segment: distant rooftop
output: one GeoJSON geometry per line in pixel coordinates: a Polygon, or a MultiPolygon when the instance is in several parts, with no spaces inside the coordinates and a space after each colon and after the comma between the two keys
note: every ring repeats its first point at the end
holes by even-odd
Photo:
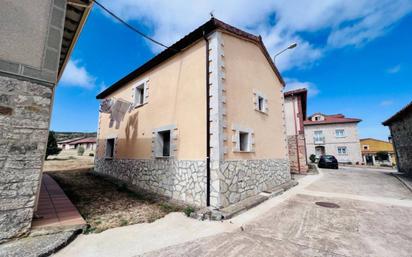
{"type": "Polygon", "coordinates": [[[342,114],[338,114],[328,115],[320,113],[316,113],[308,117],[308,119],[304,121],[304,125],[307,126],[312,125],[331,124],[351,123],[357,123],[363,120],[355,118],[347,118],[342,114]],[[322,118],[319,120],[313,120],[312,118],[316,116],[320,116],[322,118]]]}

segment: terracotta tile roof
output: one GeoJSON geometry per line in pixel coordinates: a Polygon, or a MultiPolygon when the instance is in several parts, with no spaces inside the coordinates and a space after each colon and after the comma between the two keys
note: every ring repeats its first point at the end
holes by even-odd
{"type": "Polygon", "coordinates": [[[347,118],[342,114],[327,115],[320,113],[316,113],[307,118],[309,119],[308,120],[305,120],[304,123],[305,126],[311,125],[330,124],[350,123],[357,123],[363,120],[355,118],[347,118]],[[321,114],[320,115],[324,116],[324,120],[319,121],[315,121],[309,120],[315,115],[317,114],[321,114]]]}
{"type": "Polygon", "coordinates": [[[383,125],[388,126],[392,124],[393,122],[398,120],[404,117],[408,114],[412,113],[412,100],[410,103],[403,107],[403,108],[388,119],[382,123],[383,125]]]}
{"type": "Polygon", "coordinates": [[[96,138],[91,137],[89,138],[85,138],[74,141],[69,143],[69,145],[72,145],[84,143],[96,143],[96,138]]]}
{"type": "Polygon", "coordinates": [[[182,51],[183,51],[198,40],[211,33],[219,29],[251,41],[259,46],[269,63],[269,64],[282,84],[282,85],[286,85],[266,48],[264,45],[261,37],[243,31],[225,23],[215,18],[211,18],[211,19],[199,27],[182,38],[167,49],[163,51],[118,81],[96,96],[97,99],[103,99],[140,75],[148,71],[182,51]]]}

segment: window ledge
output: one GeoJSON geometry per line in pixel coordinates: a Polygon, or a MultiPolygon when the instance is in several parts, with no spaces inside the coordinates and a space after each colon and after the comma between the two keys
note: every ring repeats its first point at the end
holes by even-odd
{"type": "Polygon", "coordinates": [[[134,106],[133,108],[136,109],[141,107],[147,104],[148,103],[142,103],[144,104],[139,104],[134,106]]]}
{"type": "Polygon", "coordinates": [[[172,159],[175,157],[173,156],[156,156],[155,159],[172,159]]]}
{"type": "Polygon", "coordinates": [[[255,111],[265,115],[268,115],[268,113],[257,109],[255,109],[255,111]]]}
{"type": "Polygon", "coordinates": [[[250,150],[252,151],[247,151],[233,150],[234,153],[253,153],[256,151],[250,150]]]}

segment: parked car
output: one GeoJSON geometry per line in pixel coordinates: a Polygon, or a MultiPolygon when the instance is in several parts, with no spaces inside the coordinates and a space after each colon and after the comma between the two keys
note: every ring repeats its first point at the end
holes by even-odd
{"type": "Polygon", "coordinates": [[[318,163],[318,167],[321,168],[327,168],[338,169],[338,162],[336,158],[332,155],[325,155],[321,156],[318,163]]]}

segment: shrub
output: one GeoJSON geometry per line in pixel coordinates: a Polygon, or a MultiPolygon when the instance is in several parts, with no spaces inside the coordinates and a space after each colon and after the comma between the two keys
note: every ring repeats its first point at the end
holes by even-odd
{"type": "Polygon", "coordinates": [[[309,158],[312,163],[315,163],[316,159],[316,155],[315,154],[311,154],[309,158]]]}
{"type": "Polygon", "coordinates": [[[190,217],[190,214],[196,211],[195,210],[192,206],[188,206],[186,207],[185,207],[183,211],[187,217],[190,217]]]}
{"type": "Polygon", "coordinates": [[[79,156],[83,156],[83,155],[85,151],[84,147],[80,146],[79,146],[77,150],[77,152],[79,156]]]}

